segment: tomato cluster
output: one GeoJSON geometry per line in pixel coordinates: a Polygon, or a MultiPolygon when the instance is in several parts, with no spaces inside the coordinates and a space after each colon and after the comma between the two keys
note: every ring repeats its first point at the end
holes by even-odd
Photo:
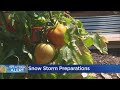
{"type": "MultiPolygon", "coordinates": [[[[59,48],[58,49],[62,47],[62,45],[63,47],[65,43],[64,40],[64,35],[67,29],[66,28],[63,24],[58,23],[58,25],[54,28],[50,28],[47,30],[47,34],[45,35],[47,35],[47,39],[50,41],[48,42],[52,44],[44,44],[46,43],[43,44],[41,43],[36,46],[35,51],[35,55],[36,63],[40,64],[44,64],[48,63],[54,58],[55,52],[55,48],[59,48]]],[[[32,29],[33,33],[33,37],[31,37],[35,40],[37,40],[37,38],[35,32],[38,30],[40,30],[40,26],[39,28],[37,27],[36,29],[36,27],[32,29]]]]}

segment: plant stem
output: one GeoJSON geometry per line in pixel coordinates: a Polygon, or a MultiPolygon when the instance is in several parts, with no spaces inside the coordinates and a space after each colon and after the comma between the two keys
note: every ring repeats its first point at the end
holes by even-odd
{"type": "Polygon", "coordinates": [[[0,16],[2,19],[3,25],[5,28],[6,23],[7,24],[4,12],[2,11],[0,11],[0,16]]]}
{"type": "Polygon", "coordinates": [[[54,21],[52,19],[52,13],[53,12],[49,11],[50,20],[52,23],[52,25],[54,25],[54,21]]]}

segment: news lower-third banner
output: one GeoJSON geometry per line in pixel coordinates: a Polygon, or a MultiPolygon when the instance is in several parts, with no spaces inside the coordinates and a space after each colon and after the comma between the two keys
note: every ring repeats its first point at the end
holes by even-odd
{"type": "Polygon", "coordinates": [[[83,72],[88,73],[120,73],[120,67],[119,63],[118,65],[112,65],[114,64],[110,65],[46,65],[31,64],[27,65],[0,65],[0,73],[85,73],[83,72]]]}

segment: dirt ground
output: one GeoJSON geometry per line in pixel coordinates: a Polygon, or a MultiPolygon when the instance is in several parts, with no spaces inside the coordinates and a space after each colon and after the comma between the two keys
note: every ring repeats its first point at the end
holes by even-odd
{"type": "MultiPolygon", "coordinates": [[[[103,55],[97,50],[91,50],[93,58],[94,58],[94,64],[120,64],[120,48],[115,48],[117,49],[109,49],[108,51],[108,55],[103,55]]],[[[120,73],[98,73],[97,75],[96,73],[96,78],[99,79],[120,79],[120,73]]]]}

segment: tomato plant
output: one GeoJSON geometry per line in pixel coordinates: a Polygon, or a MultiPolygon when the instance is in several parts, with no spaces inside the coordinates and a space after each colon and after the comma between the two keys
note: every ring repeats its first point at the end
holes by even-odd
{"type": "MultiPolygon", "coordinates": [[[[85,30],[83,25],[81,21],[75,19],[68,14],[63,11],[6,11],[0,11],[0,60],[0,64],[33,64],[40,60],[44,58],[47,61],[43,63],[50,64],[94,64],[93,60],[89,47],[94,46],[102,53],[107,54],[107,45],[105,41],[102,37],[100,37],[98,33],[95,34],[89,33],[85,30]],[[40,43],[45,43],[43,44],[48,46],[47,47],[43,49],[40,43]],[[42,53],[41,55],[41,51],[44,51],[44,56],[42,53]],[[50,57],[46,57],[45,55],[50,55],[50,57]],[[39,59],[39,54],[40,54],[40,58],[39,59]]],[[[5,74],[1,74],[1,78],[26,78],[27,75],[27,78],[41,78],[39,79],[46,78],[58,79],[63,78],[74,78],[79,75],[81,74],[79,73],[74,74],[70,73],[46,73],[42,74],[13,74],[9,74],[11,75],[5,74]]],[[[39,64],[44,64],[40,62],[39,62],[39,64]]]]}

